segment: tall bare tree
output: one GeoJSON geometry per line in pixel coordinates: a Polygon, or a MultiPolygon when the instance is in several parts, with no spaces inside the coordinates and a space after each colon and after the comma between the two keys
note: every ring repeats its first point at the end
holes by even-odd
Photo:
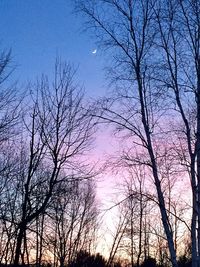
{"type": "MultiPolygon", "coordinates": [[[[154,16],[155,0],[131,0],[129,1],[107,0],[102,1],[77,1],[78,10],[85,14],[101,45],[105,45],[109,50],[110,55],[112,55],[114,68],[110,70],[112,81],[116,82],[115,89],[111,98],[104,101],[103,108],[104,113],[99,115],[102,119],[115,124],[118,131],[127,133],[125,137],[129,137],[132,143],[140,148],[140,153],[147,153],[139,164],[146,164],[151,171],[156,189],[159,206],[163,225],[168,242],[172,266],[177,267],[176,252],[174,244],[173,235],[167,212],[161,181],[159,165],[159,160],[164,152],[162,147],[159,148],[156,138],[160,133],[160,125],[158,124],[168,103],[164,102],[165,96],[161,94],[161,90],[152,83],[152,65],[156,57],[154,44],[156,35],[156,31],[154,16]]],[[[138,161],[130,157],[130,161],[138,161]]]]}
{"type": "Polygon", "coordinates": [[[84,107],[83,93],[75,83],[74,78],[75,73],[73,69],[70,65],[57,62],[55,66],[55,77],[52,85],[45,76],[36,86],[35,93],[32,97],[34,104],[29,106],[28,117],[24,119],[26,133],[25,137],[28,141],[29,145],[25,147],[20,168],[21,178],[21,213],[18,222],[18,227],[14,262],[15,266],[19,266],[22,246],[26,241],[26,235],[27,227],[39,217],[46,209],[51,199],[54,194],[56,185],[67,179],[86,178],[92,175],[90,170],[81,162],[80,155],[89,149],[89,145],[91,141],[91,135],[93,132],[92,121],[89,109],[84,107]],[[38,196],[38,189],[40,193],[38,196]]]}
{"type": "Polygon", "coordinates": [[[192,210],[191,231],[192,253],[192,266],[200,266],[200,205],[199,207],[200,191],[199,181],[200,173],[200,110],[200,22],[199,10],[200,3],[198,0],[190,1],[173,1],[169,0],[165,4],[158,2],[155,9],[155,17],[159,34],[157,42],[158,48],[161,52],[159,59],[158,69],[156,77],[158,84],[168,90],[168,94],[174,99],[174,108],[177,117],[181,118],[182,122],[176,128],[174,132],[178,138],[176,138],[178,145],[174,147],[178,156],[181,160],[181,164],[185,166],[185,170],[189,173],[192,191],[192,210]]]}
{"type": "Polygon", "coordinates": [[[1,261],[8,262],[13,255],[14,243],[14,233],[16,225],[14,221],[16,213],[15,205],[15,201],[17,197],[17,192],[11,191],[14,189],[13,185],[15,181],[13,174],[13,170],[17,170],[15,161],[13,157],[15,153],[13,149],[13,141],[16,136],[20,132],[19,127],[21,108],[21,102],[22,98],[17,87],[17,84],[13,80],[12,74],[14,70],[13,62],[12,61],[11,50],[1,50],[0,55],[0,181],[0,218],[2,233],[1,237],[2,237],[1,261]],[[13,183],[10,183],[13,178],[13,183]]]}

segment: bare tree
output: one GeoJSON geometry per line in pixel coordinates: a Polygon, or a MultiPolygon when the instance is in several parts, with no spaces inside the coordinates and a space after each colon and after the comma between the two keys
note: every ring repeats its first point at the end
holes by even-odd
{"type": "Polygon", "coordinates": [[[111,245],[109,250],[109,254],[107,262],[107,266],[112,266],[112,265],[114,262],[117,255],[117,254],[121,248],[124,236],[126,232],[127,224],[126,214],[123,214],[121,211],[123,210],[123,206],[119,206],[120,212],[115,229],[111,232],[112,240],[111,245]]]}
{"type": "Polygon", "coordinates": [[[200,155],[200,93],[200,43],[200,26],[199,7],[200,3],[198,0],[192,1],[170,1],[164,5],[158,2],[155,11],[155,15],[159,34],[158,49],[161,50],[156,78],[159,85],[165,87],[170,95],[174,100],[174,108],[177,117],[181,118],[182,122],[174,132],[178,138],[176,139],[178,144],[175,148],[178,156],[181,160],[181,164],[185,166],[185,170],[188,171],[192,190],[192,210],[191,231],[192,253],[192,266],[199,266],[200,262],[200,214],[199,197],[200,155]]]}
{"type": "Polygon", "coordinates": [[[95,199],[94,189],[94,185],[92,180],[76,180],[78,181],[73,181],[63,184],[63,183],[59,185],[58,190],[55,201],[52,202],[53,206],[48,208],[50,209],[48,213],[50,218],[51,218],[49,228],[50,226],[51,231],[46,230],[48,235],[46,238],[49,242],[51,247],[50,252],[54,258],[54,265],[57,266],[57,262],[62,267],[69,263],[73,261],[77,254],[81,250],[90,251],[91,243],[95,241],[95,236],[90,236],[94,233],[93,229],[97,230],[96,229],[96,225],[97,213],[95,199]]]}
{"type": "Polygon", "coordinates": [[[7,50],[0,52],[0,143],[2,146],[2,143],[9,139],[9,137],[13,136],[13,134],[16,134],[16,129],[15,125],[17,124],[19,117],[19,108],[20,100],[18,94],[17,95],[16,83],[10,81],[11,75],[14,69],[13,65],[12,67],[11,51],[5,51],[7,50]]]}
{"type": "Polygon", "coordinates": [[[13,155],[15,155],[15,150],[13,150],[13,140],[20,131],[18,127],[19,126],[21,111],[21,105],[20,107],[22,96],[21,98],[17,88],[17,84],[12,79],[12,73],[14,70],[14,66],[12,65],[11,50],[5,50],[0,52],[0,181],[0,221],[2,232],[1,231],[2,242],[1,257],[1,261],[8,263],[13,255],[13,251],[15,242],[14,241],[16,226],[14,219],[16,215],[15,202],[17,198],[17,193],[14,189],[14,185],[16,181],[13,175],[13,171],[17,170],[15,161],[13,155]],[[13,183],[10,182],[13,178],[13,183]]]}
{"type": "Polygon", "coordinates": [[[143,249],[145,248],[144,244],[144,240],[143,235],[144,237],[144,224],[145,212],[147,205],[147,201],[149,200],[145,198],[145,191],[144,187],[145,175],[144,171],[142,171],[142,168],[132,168],[132,173],[129,169],[130,175],[130,180],[127,180],[127,185],[126,183],[127,190],[126,194],[128,194],[127,203],[130,215],[126,218],[130,221],[130,225],[131,251],[131,262],[133,267],[134,265],[134,259],[136,256],[136,261],[137,267],[139,267],[142,254],[144,254],[143,249]],[[134,239],[138,240],[135,243],[134,239]]]}
{"type": "Polygon", "coordinates": [[[92,121],[89,110],[84,107],[83,93],[74,82],[74,77],[75,73],[73,69],[70,65],[57,62],[55,68],[55,78],[52,84],[49,83],[47,78],[43,77],[41,81],[36,86],[36,97],[32,96],[33,102],[33,106],[29,106],[29,111],[27,111],[29,118],[24,118],[24,123],[27,133],[24,137],[29,141],[29,146],[25,146],[23,153],[24,157],[20,167],[21,181],[21,201],[20,205],[21,211],[18,220],[18,227],[14,262],[15,266],[19,265],[22,246],[26,241],[26,232],[28,226],[44,213],[55,191],[56,185],[67,179],[81,178],[85,179],[93,175],[87,165],[82,163],[79,156],[89,149],[89,145],[91,141],[91,135],[93,132],[92,121]]]}
{"type": "Polygon", "coordinates": [[[146,164],[151,171],[156,189],[162,221],[168,243],[172,265],[177,266],[176,254],[173,237],[173,234],[166,209],[165,201],[162,189],[159,165],[159,160],[163,153],[163,149],[157,145],[156,136],[159,136],[160,132],[159,122],[168,103],[164,102],[165,98],[164,94],[162,95],[159,88],[154,86],[151,75],[152,71],[152,65],[155,60],[155,49],[154,45],[156,33],[154,14],[155,0],[148,0],[136,1],[138,0],[124,1],[109,0],[107,1],[78,1],[78,9],[85,14],[99,39],[101,44],[103,44],[109,49],[111,55],[114,55],[114,68],[110,71],[113,81],[117,82],[115,89],[111,98],[104,101],[103,108],[104,114],[100,114],[99,117],[107,121],[115,124],[118,131],[128,133],[124,136],[131,138],[130,139],[134,145],[140,147],[140,151],[146,152],[146,158],[139,164],[146,164]]]}

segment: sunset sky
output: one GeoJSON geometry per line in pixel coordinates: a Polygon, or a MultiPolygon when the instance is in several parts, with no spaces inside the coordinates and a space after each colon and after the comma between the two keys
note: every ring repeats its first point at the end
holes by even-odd
{"type": "MultiPolygon", "coordinates": [[[[11,241],[13,247],[11,261],[18,262],[23,261],[28,246],[36,236],[35,249],[35,262],[42,258],[43,239],[51,240],[49,234],[55,225],[55,235],[51,242],[54,253],[54,264],[56,258],[65,259],[61,254],[56,256],[59,238],[61,244],[74,243],[78,252],[83,246],[97,242],[97,251],[113,260],[115,256],[129,259],[133,267],[134,260],[138,266],[151,255],[162,267],[164,256],[168,267],[169,258],[175,267],[179,256],[192,245],[194,262],[200,257],[200,218],[199,195],[200,189],[199,174],[200,112],[199,67],[200,41],[194,49],[192,44],[196,41],[200,29],[199,16],[195,25],[189,26],[190,10],[190,1],[171,1],[169,5],[159,0],[152,4],[148,1],[106,1],[82,0],[78,2],[81,13],[75,13],[74,6],[75,0],[0,0],[0,66],[15,70],[4,80],[5,72],[0,73],[0,84],[3,89],[0,98],[2,105],[2,143],[5,147],[2,153],[9,168],[8,176],[6,168],[2,168],[2,175],[6,181],[1,190],[3,202],[0,235],[6,235],[5,249],[11,241]],[[77,71],[74,78],[70,68],[60,68],[54,75],[56,59],[70,64],[77,71]],[[96,194],[92,194],[93,185],[88,177],[94,177],[96,194]],[[11,62],[7,62],[3,57],[11,50],[11,62]],[[10,88],[16,88],[22,94],[12,95],[10,88]],[[7,223],[13,232],[5,231],[3,223],[7,223]],[[82,99],[82,92],[77,84],[84,88],[86,97],[82,99]],[[88,17],[91,27],[86,26],[84,15],[88,17]],[[190,26],[193,29],[195,39],[191,39],[190,26]],[[10,172],[10,160],[13,156],[13,168],[10,172]],[[59,228],[60,222],[70,229],[62,227],[63,233],[59,228]],[[11,147],[9,139],[9,134],[14,140],[11,147]],[[89,216],[85,225],[83,220],[85,215],[89,216]],[[79,182],[73,184],[68,182],[75,179],[79,182]],[[10,211],[12,219],[6,218],[10,211]],[[47,75],[48,80],[40,79],[47,75]],[[32,91],[34,98],[30,101],[32,91]],[[84,236],[80,237],[83,228],[84,236]],[[15,192],[17,196],[9,196],[15,192]],[[10,85],[16,82],[16,87],[10,85]],[[88,167],[90,172],[85,174],[88,167]],[[65,232],[68,236],[63,239],[65,232]],[[91,34],[95,30],[96,36],[91,34]]],[[[78,255],[70,247],[69,252],[68,263],[78,255]]],[[[186,260],[190,261],[191,255],[184,254],[186,260]]],[[[111,263],[108,259],[107,266],[111,263]]]]}
{"type": "MultiPolygon", "coordinates": [[[[0,3],[0,37],[0,45],[2,49],[12,49],[12,63],[16,68],[13,74],[14,79],[19,80],[19,84],[24,88],[29,81],[33,81],[43,73],[53,77],[53,70],[56,57],[58,56],[77,67],[77,79],[85,88],[86,93],[88,97],[103,96],[106,90],[106,85],[103,68],[106,65],[103,56],[97,48],[94,39],[85,31],[83,31],[83,18],[79,15],[74,14],[73,10],[72,1],[68,0],[59,0],[55,1],[47,0],[25,0],[1,0],[0,3]],[[92,53],[96,49],[96,53],[92,53]]],[[[107,174],[103,174],[99,179],[98,188],[98,195],[103,203],[108,207],[113,204],[108,200],[113,200],[113,177],[107,174]]],[[[111,137],[108,137],[110,131],[100,130],[98,137],[94,146],[94,150],[96,161],[105,153],[110,153],[113,149],[114,144],[111,141],[111,137]]]]}

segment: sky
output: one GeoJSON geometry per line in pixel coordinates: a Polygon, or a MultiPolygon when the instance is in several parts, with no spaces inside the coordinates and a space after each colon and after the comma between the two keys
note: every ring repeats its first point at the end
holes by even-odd
{"type": "Polygon", "coordinates": [[[83,21],[82,17],[74,13],[71,0],[58,0],[54,1],[50,0],[0,0],[0,50],[12,48],[12,58],[13,64],[16,68],[14,75],[15,79],[25,83],[29,81],[33,81],[43,73],[52,76],[53,70],[56,57],[61,57],[61,59],[71,63],[77,68],[77,73],[78,81],[85,87],[86,93],[92,97],[102,95],[105,89],[103,80],[104,76],[103,71],[103,59],[98,50],[96,54],[91,53],[96,49],[94,39],[85,31],[83,31],[83,21]]]}
{"type": "MultiPolygon", "coordinates": [[[[106,90],[106,85],[103,68],[105,64],[105,60],[98,50],[96,54],[92,53],[96,48],[95,41],[86,31],[83,31],[83,18],[73,12],[72,0],[0,0],[0,49],[12,49],[12,63],[16,68],[13,74],[14,79],[18,80],[23,87],[30,81],[34,81],[42,74],[47,74],[53,78],[53,70],[56,57],[61,57],[61,59],[71,63],[77,68],[77,77],[80,84],[84,85],[85,89],[87,95],[93,97],[103,96],[106,90]]],[[[113,179],[109,174],[99,180],[97,192],[101,202],[106,205],[113,205],[108,199],[113,197],[112,193],[113,179]]],[[[108,143],[108,137],[109,133],[102,129],[99,133],[96,145],[96,158],[104,153],[106,147],[108,154],[114,148],[110,138],[108,143]]]]}
{"type": "MultiPolygon", "coordinates": [[[[103,68],[105,65],[105,60],[103,56],[96,47],[95,40],[90,34],[83,30],[83,17],[73,13],[72,0],[0,0],[0,51],[3,49],[12,49],[12,63],[16,68],[14,74],[14,78],[24,85],[29,81],[33,81],[43,73],[53,78],[53,70],[56,57],[58,57],[69,62],[78,68],[77,73],[77,77],[80,83],[84,85],[85,89],[87,95],[92,97],[103,96],[106,90],[106,83],[103,68]],[[97,49],[97,54],[91,52],[97,49]]],[[[115,177],[108,174],[98,184],[99,195],[103,204],[107,203],[108,207],[114,204],[110,201],[115,199],[113,196],[113,181],[115,177]]],[[[117,143],[108,138],[109,133],[102,130],[99,137],[99,149],[101,146],[101,154],[105,147],[108,153],[114,152],[117,143]]],[[[108,220],[107,224],[111,223],[112,218],[111,213],[106,213],[108,220]]]]}

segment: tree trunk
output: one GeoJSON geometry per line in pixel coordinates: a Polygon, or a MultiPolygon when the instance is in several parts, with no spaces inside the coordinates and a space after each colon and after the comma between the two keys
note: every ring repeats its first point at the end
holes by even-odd
{"type": "Polygon", "coordinates": [[[26,225],[25,223],[21,223],[19,226],[19,233],[17,237],[16,248],[15,253],[14,264],[15,266],[19,266],[20,257],[21,253],[22,239],[23,241],[24,234],[26,230],[26,225]]]}
{"type": "Polygon", "coordinates": [[[200,56],[198,56],[197,63],[197,130],[196,137],[197,139],[196,144],[197,162],[197,215],[198,219],[197,236],[197,266],[199,267],[200,265],[200,56]]]}
{"type": "Polygon", "coordinates": [[[154,153],[149,125],[145,107],[144,91],[142,83],[142,77],[139,63],[136,67],[136,73],[137,77],[138,89],[140,101],[142,120],[142,122],[146,136],[147,148],[151,162],[152,171],[155,183],[158,199],[158,200],[161,216],[164,229],[167,239],[170,255],[171,262],[173,266],[174,267],[178,267],[176,256],[176,253],[173,238],[173,233],[170,228],[169,220],[165,205],[165,202],[158,174],[158,168],[154,153]]]}
{"type": "Polygon", "coordinates": [[[142,252],[142,231],[143,215],[143,208],[142,204],[143,206],[142,197],[142,193],[141,182],[140,185],[140,203],[139,201],[140,207],[140,213],[139,228],[139,242],[138,246],[139,248],[137,258],[137,267],[141,266],[140,265],[140,259],[142,252]]]}

